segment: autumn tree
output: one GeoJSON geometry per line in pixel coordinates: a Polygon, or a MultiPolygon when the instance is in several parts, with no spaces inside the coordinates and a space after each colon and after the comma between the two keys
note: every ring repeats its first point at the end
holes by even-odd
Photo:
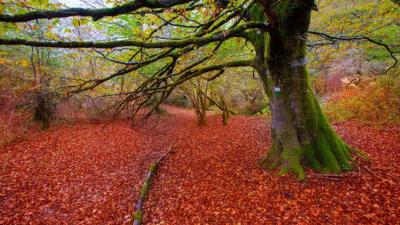
{"type": "Polygon", "coordinates": [[[207,122],[206,117],[207,106],[208,106],[207,102],[208,86],[208,82],[201,79],[201,77],[197,77],[192,80],[188,82],[187,81],[187,85],[182,85],[180,89],[181,89],[185,96],[189,99],[197,117],[197,123],[201,126],[206,125],[207,122]]]}
{"type": "Polygon", "coordinates": [[[283,0],[231,1],[221,0],[207,1],[185,0],[135,0],[108,8],[72,8],[35,10],[14,14],[7,12],[0,16],[0,22],[16,24],[43,19],[55,19],[71,17],[79,18],[87,23],[86,17],[98,22],[113,23],[122,27],[126,26],[132,18],[136,20],[139,33],[115,40],[101,41],[96,39],[89,41],[76,40],[72,41],[63,41],[57,38],[39,41],[10,37],[0,38],[0,45],[23,45],[37,47],[60,48],[81,48],[101,50],[104,58],[122,67],[111,75],[83,81],[70,87],[65,93],[69,95],[93,89],[116,78],[138,71],[150,65],[157,65],[154,70],[132,91],[118,94],[124,97],[115,107],[116,113],[132,106],[137,111],[148,103],[152,96],[157,96],[156,107],[165,100],[178,85],[206,73],[210,74],[209,79],[218,76],[230,67],[252,67],[257,71],[266,93],[269,98],[272,115],[272,146],[261,163],[268,168],[279,168],[281,174],[294,173],[301,179],[305,178],[304,167],[308,166],[320,172],[337,173],[351,169],[351,149],[334,131],[327,120],[311,88],[307,68],[306,49],[309,34],[317,35],[330,41],[366,41],[374,43],[386,49],[393,57],[394,53],[388,45],[365,36],[359,37],[335,36],[316,31],[310,33],[309,28],[312,10],[318,10],[315,0],[283,0]],[[234,58],[227,56],[222,62],[214,60],[229,39],[240,39],[252,43],[254,51],[253,58],[245,57],[234,58]],[[185,65],[179,62],[187,57],[196,54],[196,50],[200,48],[207,53],[185,65]],[[150,18],[156,17],[158,23],[150,23],[150,18]],[[119,49],[118,54],[110,53],[110,49],[119,49]]]}

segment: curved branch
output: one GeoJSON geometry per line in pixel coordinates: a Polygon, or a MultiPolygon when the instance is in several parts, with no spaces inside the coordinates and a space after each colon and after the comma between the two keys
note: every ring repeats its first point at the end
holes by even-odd
{"type": "Polygon", "coordinates": [[[156,14],[152,14],[161,20],[165,23],[167,23],[167,24],[175,27],[179,27],[188,28],[197,29],[202,26],[205,26],[201,24],[193,25],[189,25],[174,23],[165,19],[160,15],[156,14]]]}
{"type": "MultiPolygon", "coordinates": [[[[133,65],[126,65],[126,67],[106,77],[99,79],[85,81],[81,84],[68,87],[73,89],[72,91],[68,91],[68,95],[82,92],[93,89],[105,82],[116,77],[127,74],[141,68],[154,62],[161,59],[168,58],[172,58],[174,62],[168,65],[165,70],[161,69],[159,73],[157,73],[141,85],[138,87],[145,87],[149,83],[155,80],[159,80],[159,76],[163,75],[166,71],[171,71],[168,75],[172,73],[173,68],[175,65],[177,58],[193,50],[197,47],[201,47],[201,45],[190,45],[177,51],[173,51],[177,49],[172,48],[164,52],[157,54],[150,58],[146,60],[133,65]]],[[[222,42],[221,42],[214,48],[213,52],[217,50],[222,42]]],[[[179,72],[179,74],[185,71],[186,70],[179,72]]]]}
{"type": "Polygon", "coordinates": [[[158,8],[167,8],[191,2],[192,0],[134,0],[122,5],[110,8],[94,9],[76,8],[72,8],[57,10],[51,10],[35,11],[22,14],[12,15],[0,15],[0,21],[5,22],[11,22],[15,23],[22,22],[26,22],[38,19],[45,19],[62,18],[75,16],[86,17],[92,17],[95,21],[105,17],[111,16],[115,16],[132,12],[144,7],[153,9],[158,8]]]}
{"type": "MultiPolygon", "coordinates": [[[[191,4],[191,5],[186,7],[172,8],[168,9],[168,12],[171,13],[179,13],[181,12],[193,10],[205,6],[205,4],[201,3],[197,3],[199,4],[191,4]]],[[[166,12],[166,10],[162,8],[160,9],[151,9],[147,10],[147,9],[139,11],[132,12],[132,14],[142,15],[143,16],[147,14],[151,14],[160,13],[166,12]]]]}
{"type": "Polygon", "coordinates": [[[111,48],[132,46],[148,48],[155,48],[178,47],[183,47],[192,44],[204,44],[224,40],[229,38],[238,36],[244,30],[256,28],[265,29],[267,28],[267,24],[260,22],[249,22],[232,29],[213,34],[211,34],[201,37],[196,37],[179,40],[175,40],[158,42],[145,42],[129,40],[125,40],[104,42],[80,42],[72,41],[74,42],[50,41],[45,42],[37,41],[32,41],[21,39],[0,39],[0,45],[21,45],[39,47],[64,48],[111,48]]]}
{"type": "MultiPolygon", "coordinates": [[[[330,35],[322,32],[314,31],[308,31],[308,33],[322,37],[327,40],[332,42],[330,43],[332,44],[336,44],[337,42],[344,41],[367,41],[376,45],[384,47],[386,50],[390,55],[394,62],[385,72],[385,73],[396,66],[398,64],[398,60],[395,54],[398,53],[393,50],[390,45],[384,43],[371,38],[367,36],[353,36],[355,37],[347,36],[342,36],[344,35],[336,36],[330,35]]],[[[328,42],[324,42],[322,43],[318,43],[313,46],[311,45],[312,47],[326,45],[331,44],[328,42]]]]}
{"type": "Polygon", "coordinates": [[[255,63],[254,59],[250,60],[242,60],[226,62],[221,64],[211,65],[198,68],[194,69],[191,69],[183,71],[173,74],[170,75],[170,77],[174,77],[179,76],[174,82],[164,86],[155,88],[148,88],[140,91],[140,92],[147,91],[152,91],[161,89],[165,89],[171,87],[173,88],[183,83],[188,80],[201,75],[208,72],[215,71],[220,71],[226,69],[224,68],[237,67],[254,67],[255,63]]]}

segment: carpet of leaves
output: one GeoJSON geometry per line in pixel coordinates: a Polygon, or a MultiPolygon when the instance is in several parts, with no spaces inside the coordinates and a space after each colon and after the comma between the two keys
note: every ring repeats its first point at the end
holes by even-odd
{"type": "MultiPolygon", "coordinates": [[[[266,171],[259,167],[257,162],[265,153],[270,143],[268,123],[263,118],[257,117],[236,116],[231,118],[227,126],[223,126],[219,116],[210,116],[206,127],[197,127],[194,115],[184,110],[169,108],[172,115],[161,118],[159,122],[131,129],[126,122],[119,121],[106,125],[85,123],[55,126],[48,130],[31,132],[28,138],[0,148],[0,224],[129,224],[135,201],[138,197],[143,179],[151,162],[164,153],[173,141],[175,153],[164,160],[160,166],[145,204],[144,223],[149,224],[399,224],[400,210],[400,127],[373,128],[352,123],[335,124],[337,131],[349,144],[365,151],[370,156],[370,161],[359,160],[359,166],[338,180],[320,179],[309,179],[305,182],[297,182],[293,176],[279,177],[276,172],[266,171]]],[[[307,172],[313,178],[312,171],[307,172]]]]}

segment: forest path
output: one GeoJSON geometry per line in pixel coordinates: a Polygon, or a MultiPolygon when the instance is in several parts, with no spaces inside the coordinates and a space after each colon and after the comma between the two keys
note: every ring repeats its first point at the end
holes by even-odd
{"type": "Polygon", "coordinates": [[[163,154],[172,142],[176,142],[174,146],[175,153],[164,160],[159,169],[145,204],[144,223],[151,224],[255,224],[304,223],[312,224],[325,223],[355,224],[364,223],[397,224],[400,189],[397,178],[400,174],[400,127],[378,129],[349,123],[336,125],[338,132],[352,145],[366,151],[371,157],[373,174],[364,170],[346,174],[340,181],[313,179],[300,183],[292,177],[279,177],[276,172],[265,171],[258,166],[257,162],[265,153],[270,143],[268,123],[261,117],[233,116],[226,127],[222,125],[221,117],[217,115],[209,116],[207,126],[197,127],[194,112],[167,106],[170,115],[161,118],[159,122],[150,121],[147,125],[132,129],[124,122],[114,122],[105,127],[101,124],[82,124],[57,126],[45,131],[35,132],[27,139],[0,149],[0,224],[129,224],[134,204],[138,197],[143,178],[151,162],[163,154]]]}
{"type": "Polygon", "coordinates": [[[276,171],[265,171],[258,165],[258,161],[264,155],[271,143],[269,125],[263,117],[233,116],[227,126],[223,126],[221,115],[209,116],[207,126],[201,127],[197,126],[194,113],[170,107],[169,112],[176,116],[175,126],[179,127],[178,141],[173,149],[177,152],[164,162],[159,170],[145,205],[145,222],[149,224],[284,224],[292,223],[309,224],[331,223],[348,224],[367,223],[396,224],[400,215],[399,201],[400,191],[396,177],[400,172],[400,127],[377,129],[352,123],[340,124],[335,127],[348,143],[363,150],[369,154],[372,161],[371,165],[364,162],[362,165],[373,169],[373,174],[366,171],[345,174],[343,179],[339,181],[311,179],[303,183],[296,181],[294,177],[279,177],[276,171]]]}

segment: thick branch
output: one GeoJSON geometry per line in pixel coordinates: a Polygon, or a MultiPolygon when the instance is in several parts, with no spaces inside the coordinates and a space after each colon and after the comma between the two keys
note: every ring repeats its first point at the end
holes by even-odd
{"type": "Polygon", "coordinates": [[[20,39],[0,39],[0,45],[21,45],[39,47],[66,48],[108,48],[123,47],[132,46],[148,48],[155,48],[178,47],[183,47],[192,44],[204,44],[227,39],[231,37],[236,37],[243,31],[248,29],[257,28],[265,29],[268,26],[262,22],[249,22],[232,29],[214,34],[210,34],[203,37],[196,37],[179,40],[175,40],[158,42],[145,42],[129,40],[125,40],[104,42],[77,42],[47,41],[49,42],[32,41],[20,39]]]}
{"type": "Polygon", "coordinates": [[[122,5],[110,8],[94,9],[76,8],[72,8],[57,10],[51,10],[35,11],[22,14],[12,15],[0,15],[0,21],[5,22],[13,22],[13,23],[30,21],[38,19],[43,19],[62,18],[74,16],[87,17],[91,17],[95,20],[98,20],[104,17],[115,16],[132,12],[144,7],[153,9],[156,8],[168,8],[173,6],[188,3],[194,0],[135,0],[122,5]]]}

